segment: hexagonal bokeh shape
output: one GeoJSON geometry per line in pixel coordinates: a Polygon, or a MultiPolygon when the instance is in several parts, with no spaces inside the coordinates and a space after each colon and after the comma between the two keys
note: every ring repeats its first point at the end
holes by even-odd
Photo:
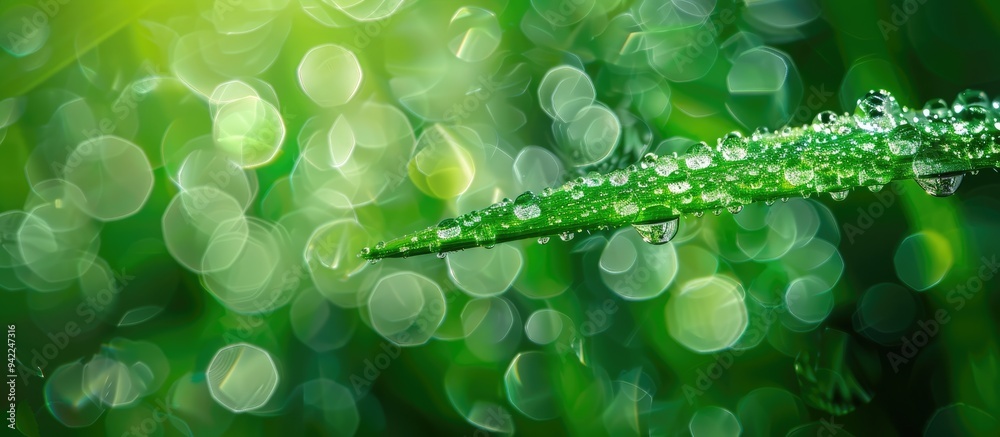
{"type": "Polygon", "coordinates": [[[266,404],[275,391],[280,378],[274,361],[268,352],[256,346],[245,343],[240,343],[221,348],[212,359],[206,372],[206,376],[210,392],[214,400],[224,407],[234,412],[252,411],[266,404]]]}
{"type": "Polygon", "coordinates": [[[429,278],[413,272],[404,271],[386,275],[377,282],[369,297],[368,306],[372,327],[386,339],[400,346],[418,346],[427,342],[442,323],[446,310],[445,298],[440,286],[429,278]]]}

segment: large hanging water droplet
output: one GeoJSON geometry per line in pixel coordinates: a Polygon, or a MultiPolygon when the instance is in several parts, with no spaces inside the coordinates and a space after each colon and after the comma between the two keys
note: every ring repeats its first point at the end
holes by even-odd
{"type": "Polygon", "coordinates": [[[927,147],[925,146],[914,156],[912,164],[913,174],[920,178],[936,177],[942,175],[956,174],[963,173],[972,169],[971,163],[966,155],[960,153],[956,153],[956,150],[946,147],[927,147]]]}
{"type": "Polygon", "coordinates": [[[674,218],[663,222],[642,224],[633,224],[633,228],[639,233],[644,242],[651,244],[658,245],[666,244],[673,239],[677,232],[679,225],[679,218],[674,218]]]}
{"type": "Polygon", "coordinates": [[[457,237],[461,234],[461,228],[459,223],[454,219],[446,219],[441,221],[438,225],[437,236],[441,239],[449,239],[457,237]]]}
{"type": "Polygon", "coordinates": [[[844,191],[830,192],[830,194],[831,198],[836,201],[841,201],[845,200],[848,196],[850,191],[846,190],[842,190],[844,191]]]}
{"type": "Polygon", "coordinates": [[[690,147],[685,158],[685,162],[688,167],[693,170],[698,170],[708,167],[712,162],[712,152],[708,145],[704,142],[700,142],[690,147]]]}
{"type": "Polygon", "coordinates": [[[884,90],[871,91],[862,98],[858,100],[854,116],[856,124],[861,128],[869,131],[880,132],[888,131],[894,127],[896,123],[895,116],[899,111],[899,106],[894,97],[888,92],[884,90]]]}
{"type": "Polygon", "coordinates": [[[437,258],[442,259],[446,258],[447,256],[447,252],[440,252],[436,254],[437,258]]]}
{"type": "Polygon", "coordinates": [[[732,205],[727,208],[730,213],[736,215],[734,214],[739,214],[743,209],[743,205],[732,205]]]}
{"type": "Polygon", "coordinates": [[[532,192],[528,191],[518,196],[514,202],[514,213],[517,218],[521,220],[527,220],[539,217],[541,214],[538,197],[532,192]]]}
{"type": "Polygon", "coordinates": [[[888,144],[891,152],[896,155],[901,156],[907,156],[916,153],[922,143],[921,134],[917,128],[910,124],[905,124],[897,127],[890,133],[888,144]]]}
{"type": "Polygon", "coordinates": [[[547,244],[550,240],[550,237],[546,236],[542,236],[537,239],[538,244],[543,245],[547,244]]]}
{"type": "Polygon", "coordinates": [[[959,187],[964,177],[964,174],[959,174],[955,175],[927,178],[916,178],[915,181],[929,194],[936,197],[946,197],[955,193],[959,187]]]}
{"type": "Polygon", "coordinates": [[[575,234],[571,232],[564,232],[559,234],[560,239],[565,242],[568,241],[573,240],[575,236],[575,234]]]}

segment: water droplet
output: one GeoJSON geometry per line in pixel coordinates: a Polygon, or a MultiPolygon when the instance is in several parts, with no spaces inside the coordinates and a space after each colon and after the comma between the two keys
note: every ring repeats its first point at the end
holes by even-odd
{"type": "Polygon", "coordinates": [[[656,164],[658,159],[658,155],[651,153],[646,153],[643,157],[639,165],[644,169],[648,168],[656,164]]]}
{"type": "Polygon", "coordinates": [[[765,136],[770,133],[769,129],[765,127],[757,127],[751,135],[751,141],[759,141],[765,136]]]}
{"type": "Polygon", "coordinates": [[[370,255],[372,251],[371,248],[367,247],[364,247],[361,251],[359,255],[361,257],[366,257],[370,255]]]}
{"type": "Polygon", "coordinates": [[[571,232],[564,232],[559,234],[560,239],[565,242],[566,241],[574,240],[575,234],[571,232]]]}
{"type": "Polygon", "coordinates": [[[541,214],[538,197],[532,192],[528,191],[518,196],[514,203],[514,213],[517,218],[521,220],[527,220],[539,217],[541,214]]]}
{"type": "Polygon", "coordinates": [[[934,119],[947,118],[950,114],[949,106],[945,100],[938,98],[940,99],[933,99],[926,102],[923,108],[923,116],[934,119]]]}
{"type": "Polygon", "coordinates": [[[449,239],[457,237],[461,234],[461,228],[459,224],[456,220],[452,219],[446,219],[441,221],[438,225],[437,236],[441,239],[449,239]]]}
{"type": "Polygon", "coordinates": [[[604,177],[600,174],[596,172],[591,172],[586,176],[584,180],[584,184],[589,187],[593,187],[600,186],[604,181],[604,177]]]}
{"type": "Polygon", "coordinates": [[[375,249],[377,250],[381,250],[385,248],[386,244],[384,241],[380,241],[375,245],[375,249]]]}
{"type": "Polygon", "coordinates": [[[959,187],[964,177],[963,173],[955,175],[927,178],[916,178],[915,181],[929,194],[936,197],[946,197],[955,193],[959,187]]]}
{"type": "Polygon", "coordinates": [[[681,181],[679,182],[673,182],[668,184],[668,189],[671,193],[678,194],[682,193],[686,191],[691,188],[691,184],[686,181],[681,181]]]}
{"type": "Polygon", "coordinates": [[[708,145],[704,142],[699,142],[691,147],[687,152],[687,156],[685,158],[685,162],[688,167],[693,170],[697,170],[705,168],[712,164],[712,160],[711,151],[708,145]]]}
{"type": "Polygon", "coordinates": [[[831,111],[822,111],[817,114],[814,118],[813,123],[815,125],[822,126],[826,126],[834,124],[839,120],[837,114],[831,111]]]}
{"type": "Polygon", "coordinates": [[[543,245],[547,244],[550,240],[550,237],[544,236],[543,237],[539,237],[537,240],[538,244],[543,245]]]}
{"type": "Polygon", "coordinates": [[[785,170],[784,174],[785,178],[791,185],[796,186],[803,185],[811,181],[814,177],[814,172],[812,168],[798,167],[793,167],[785,170]]]}
{"type": "MultiPolygon", "coordinates": [[[[983,106],[976,105],[967,107],[961,112],[957,114],[957,118],[966,123],[964,129],[975,134],[981,133],[990,124],[994,123],[995,117],[992,111],[983,106]]],[[[956,133],[963,134],[957,131],[959,128],[956,124],[956,133]]]]}
{"type": "Polygon", "coordinates": [[[703,217],[704,213],[704,211],[696,211],[692,214],[696,217],[699,218],[703,217]]]}
{"type": "Polygon", "coordinates": [[[437,258],[442,259],[446,258],[447,256],[447,252],[440,252],[436,254],[437,258]]]}
{"type": "Polygon", "coordinates": [[[977,106],[985,109],[989,107],[991,103],[985,91],[968,89],[958,94],[953,104],[953,111],[958,114],[971,107],[977,106]]]}
{"type": "Polygon", "coordinates": [[[849,194],[849,190],[844,190],[842,191],[830,192],[830,195],[833,200],[838,201],[843,201],[847,198],[849,194]]]}
{"type": "Polygon", "coordinates": [[[883,132],[893,128],[896,123],[894,114],[898,113],[900,108],[895,99],[890,93],[884,90],[871,91],[862,98],[858,100],[854,116],[857,125],[861,128],[870,131],[883,132]]]}
{"type": "Polygon", "coordinates": [[[776,199],[772,198],[770,199],[766,199],[764,202],[766,206],[771,206],[775,204],[776,203],[776,199]]]}
{"type": "Polygon", "coordinates": [[[665,244],[672,240],[676,234],[679,226],[679,218],[674,218],[663,222],[642,224],[633,224],[633,227],[639,234],[646,243],[657,245],[665,244]]]}
{"type": "Polygon", "coordinates": [[[882,190],[884,186],[885,185],[871,185],[867,187],[870,191],[876,193],[882,190]]]}
{"type": "Polygon", "coordinates": [[[743,209],[743,205],[732,205],[728,207],[728,211],[732,214],[739,214],[743,209]]]}
{"type": "Polygon", "coordinates": [[[548,188],[544,188],[541,193],[542,197],[547,197],[551,196],[554,192],[554,189],[550,187],[546,187],[548,188]]]}
{"type": "Polygon", "coordinates": [[[912,170],[914,175],[921,178],[927,178],[953,174],[963,173],[973,168],[968,156],[953,149],[951,145],[946,143],[939,147],[923,147],[914,157],[912,163],[912,170]]]}
{"type": "Polygon", "coordinates": [[[626,217],[634,215],[638,213],[638,207],[635,203],[629,202],[617,202],[614,206],[616,213],[621,216],[626,217]]]}
{"type": "Polygon", "coordinates": [[[896,155],[903,156],[907,156],[916,153],[922,143],[921,135],[918,129],[912,125],[908,124],[897,126],[890,134],[888,144],[891,152],[896,155]]]}
{"type": "Polygon", "coordinates": [[[484,225],[475,231],[474,236],[475,241],[477,245],[488,248],[492,248],[496,243],[496,234],[491,227],[484,225]]]}
{"type": "Polygon", "coordinates": [[[618,170],[611,173],[608,179],[612,186],[621,186],[628,182],[628,173],[623,171],[618,170]]]}
{"type": "Polygon", "coordinates": [[[724,159],[727,161],[737,161],[745,159],[747,155],[747,151],[744,145],[743,135],[735,131],[728,134],[720,140],[720,150],[724,159]]]}
{"type": "Polygon", "coordinates": [[[717,208],[712,211],[713,215],[718,216],[719,216],[722,214],[723,210],[722,208],[717,208]]]}
{"type": "Polygon", "coordinates": [[[663,177],[668,176],[678,169],[679,167],[675,160],[670,158],[659,160],[655,166],[655,170],[657,174],[663,177]]]}

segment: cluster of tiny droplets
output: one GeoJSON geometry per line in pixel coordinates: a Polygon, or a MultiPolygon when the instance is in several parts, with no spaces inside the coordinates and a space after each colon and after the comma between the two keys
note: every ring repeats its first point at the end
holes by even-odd
{"type": "Polygon", "coordinates": [[[965,173],[997,165],[996,157],[1000,149],[1000,99],[991,102],[982,91],[968,90],[959,94],[951,105],[941,99],[931,100],[920,110],[901,107],[887,91],[872,91],[859,100],[855,112],[839,115],[828,111],[818,114],[811,124],[771,132],[762,128],[746,136],[736,131],[718,139],[715,148],[704,142],[691,146],[684,155],[662,156],[647,153],[638,164],[604,174],[592,173],[536,195],[529,191],[512,200],[506,199],[485,209],[442,221],[438,226],[365,249],[360,255],[375,262],[380,258],[449,251],[479,246],[490,248],[499,242],[536,237],[544,244],[555,234],[565,241],[573,238],[575,233],[632,225],[647,243],[664,245],[676,234],[680,215],[687,213],[699,217],[706,211],[739,213],[743,205],[757,201],[771,202],[797,195],[807,197],[814,193],[828,193],[835,202],[844,200],[852,188],[865,187],[875,192],[894,179],[913,178],[931,196],[949,196],[957,190],[965,173]]]}

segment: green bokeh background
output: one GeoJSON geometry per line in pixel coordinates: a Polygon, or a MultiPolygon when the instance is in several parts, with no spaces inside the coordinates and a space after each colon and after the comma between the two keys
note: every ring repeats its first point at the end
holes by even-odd
{"type": "MultiPolygon", "coordinates": [[[[17,380],[18,420],[25,435],[126,435],[133,426],[152,435],[477,435],[489,431],[559,435],[722,435],[735,429],[746,435],[997,435],[1000,430],[1000,350],[997,343],[997,282],[980,274],[1000,249],[998,176],[990,171],[966,177],[957,195],[932,198],[911,181],[898,181],[875,194],[861,187],[840,203],[826,197],[749,207],[741,214],[682,218],[679,238],[666,246],[643,246],[631,233],[596,232],[542,245],[532,241],[502,245],[483,256],[465,253],[363,264],[355,256],[362,246],[436,224],[447,217],[581,174],[628,166],[648,151],[681,152],[695,140],[713,141],[729,132],[807,123],[823,110],[850,111],[868,89],[884,88],[910,107],[972,88],[1000,94],[1000,4],[987,1],[665,1],[566,0],[430,2],[286,0],[152,1],[9,1],[0,9],[0,178],[0,211],[27,211],[56,202],[37,183],[62,176],[58,165],[105,120],[114,121],[105,132],[128,140],[144,152],[154,179],[149,199],[131,216],[102,223],[86,218],[70,236],[96,225],[98,264],[121,291],[92,317],[77,311],[95,291],[82,278],[55,284],[37,280],[26,266],[0,266],[3,324],[14,324],[22,372],[73,321],[83,327],[39,365],[44,376],[17,380]],[[280,287],[228,300],[208,291],[205,276],[182,266],[164,243],[163,212],[184,187],[171,179],[193,139],[213,133],[214,87],[229,80],[243,80],[279,113],[285,134],[273,160],[244,172],[258,187],[245,212],[280,237],[270,251],[227,279],[232,282],[274,265],[280,287]],[[539,86],[548,71],[565,64],[583,71],[623,132],[605,158],[582,166],[543,108],[539,86]],[[356,94],[343,105],[321,106],[303,85],[300,63],[309,50],[327,43],[345,47],[356,56],[363,76],[356,94]],[[223,348],[243,343],[264,351],[275,364],[230,369],[229,384],[252,387],[276,373],[277,387],[260,408],[234,414],[209,390],[223,348]],[[433,319],[433,308],[404,300],[396,306],[369,306],[369,296],[391,275],[427,279],[385,290],[397,298],[442,297],[445,318],[426,344],[396,349],[379,328],[406,310],[433,319]],[[344,169],[307,167],[310,134],[326,130],[342,114],[357,133],[404,132],[404,144],[357,146],[344,169]],[[147,366],[111,374],[145,386],[121,405],[101,405],[92,393],[119,400],[131,396],[121,380],[88,394],[68,375],[102,356],[147,366]],[[737,285],[739,298],[717,312],[708,304],[691,304],[697,315],[667,321],[683,290],[706,276],[737,285]],[[750,316],[735,350],[715,337],[685,337],[731,326],[741,307],[750,316]],[[462,7],[482,8],[472,23],[481,42],[457,58],[454,47],[469,25],[454,18],[462,7]],[[557,310],[562,329],[524,325],[539,310],[557,310]],[[435,149],[417,140],[442,125],[448,147],[435,149]],[[806,294],[805,311],[788,315],[789,288],[806,294]],[[413,170],[414,146],[440,175],[413,170]],[[472,97],[475,106],[448,120],[445,112],[472,97]],[[982,276],[980,291],[964,295],[955,290],[982,276]],[[906,344],[929,334],[928,344],[909,354],[906,344]],[[480,99],[483,77],[501,85],[480,99]],[[397,118],[374,118],[372,104],[397,118]],[[39,15],[28,42],[17,40],[39,15]],[[312,234],[329,223],[338,223],[328,234],[312,234]],[[809,277],[827,285],[809,288],[809,277]]],[[[19,236],[17,226],[0,229],[7,251],[19,236]]],[[[83,271],[92,273],[89,257],[63,254],[83,271]]],[[[142,169],[110,167],[109,174],[138,176],[142,169]]],[[[350,89],[344,75],[320,89],[350,89]]],[[[219,148],[208,135],[198,147],[219,148]]]]}

